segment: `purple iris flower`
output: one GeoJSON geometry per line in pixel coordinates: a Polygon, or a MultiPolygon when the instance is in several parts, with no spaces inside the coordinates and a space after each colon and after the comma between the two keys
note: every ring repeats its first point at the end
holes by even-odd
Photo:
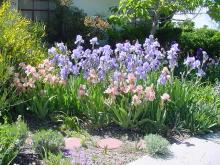
{"type": "Polygon", "coordinates": [[[62,69],[61,67],[60,74],[61,79],[65,80],[67,77],[69,73],[69,71],[67,67],[63,67],[62,69]]]}
{"type": "Polygon", "coordinates": [[[71,70],[74,75],[78,75],[79,73],[79,67],[78,69],[77,65],[73,65],[71,69],[71,70]]]}
{"type": "Polygon", "coordinates": [[[170,50],[168,51],[167,52],[168,57],[167,55],[167,57],[169,64],[169,68],[172,70],[178,65],[177,60],[177,55],[179,50],[178,45],[178,43],[177,45],[176,43],[172,45],[170,50]]]}
{"type": "Polygon", "coordinates": [[[83,43],[84,43],[84,41],[81,35],[77,35],[76,39],[75,44],[79,46],[80,45],[83,43]]]}
{"type": "Polygon", "coordinates": [[[150,66],[152,70],[156,70],[159,69],[160,61],[156,59],[154,59],[150,64],[150,66]]]}
{"type": "Polygon", "coordinates": [[[207,60],[208,62],[209,57],[206,51],[204,51],[202,52],[203,58],[203,65],[207,60]]]}
{"type": "Polygon", "coordinates": [[[117,42],[115,51],[116,53],[119,52],[123,51],[123,44],[121,43],[118,43],[117,42]]]}
{"type": "Polygon", "coordinates": [[[139,65],[136,69],[135,73],[139,79],[146,79],[146,73],[143,67],[140,66],[139,65]]]}
{"type": "Polygon", "coordinates": [[[120,62],[125,60],[127,56],[127,53],[123,51],[122,50],[119,54],[118,60],[120,61],[120,62]]]}
{"type": "Polygon", "coordinates": [[[65,46],[63,42],[59,43],[56,44],[56,45],[59,50],[63,53],[66,53],[67,51],[67,47],[65,46]]]}
{"type": "Polygon", "coordinates": [[[99,38],[95,37],[90,40],[90,44],[94,46],[94,45],[98,45],[98,39],[99,38]]]}
{"type": "Polygon", "coordinates": [[[143,65],[143,69],[147,72],[151,70],[150,66],[148,62],[145,62],[143,65]]]}
{"type": "Polygon", "coordinates": [[[169,75],[166,73],[161,73],[160,77],[159,75],[158,83],[162,85],[166,85],[166,84],[169,79],[169,75]]]}
{"type": "Polygon", "coordinates": [[[195,61],[195,57],[190,57],[188,56],[186,60],[185,58],[184,64],[187,66],[192,66],[192,65],[195,61]]]}
{"type": "Polygon", "coordinates": [[[124,42],[124,47],[123,48],[125,52],[130,52],[131,45],[130,42],[126,42],[125,44],[124,42]]]}
{"type": "Polygon", "coordinates": [[[198,60],[197,60],[193,62],[192,65],[192,69],[199,68],[201,64],[202,63],[198,60]]]}
{"type": "Polygon", "coordinates": [[[202,77],[206,75],[206,73],[202,70],[204,69],[199,68],[197,73],[195,74],[199,77],[202,77]]]}
{"type": "Polygon", "coordinates": [[[162,74],[161,74],[158,80],[158,83],[164,85],[166,84],[167,80],[166,76],[162,74]]]}
{"type": "Polygon", "coordinates": [[[120,72],[116,70],[113,74],[113,80],[115,81],[119,81],[120,75],[121,77],[121,72],[120,72]]]}
{"type": "Polygon", "coordinates": [[[195,55],[196,59],[201,60],[202,60],[202,50],[203,52],[202,48],[198,48],[196,52],[196,57],[195,55]]]}
{"type": "Polygon", "coordinates": [[[56,48],[55,47],[51,47],[53,48],[48,49],[48,54],[54,56],[57,54],[56,48]]]}
{"type": "Polygon", "coordinates": [[[82,46],[78,46],[77,48],[72,51],[72,53],[71,58],[74,59],[78,59],[82,58],[83,52],[83,47],[82,46]]]}

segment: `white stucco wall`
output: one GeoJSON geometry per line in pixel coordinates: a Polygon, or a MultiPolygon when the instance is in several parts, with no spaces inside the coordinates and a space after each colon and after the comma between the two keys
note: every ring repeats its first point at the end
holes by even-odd
{"type": "Polygon", "coordinates": [[[119,0],[74,0],[74,5],[84,10],[87,14],[91,16],[96,15],[106,16],[110,15],[109,8],[113,6],[117,6],[119,2],[119,0]]]}

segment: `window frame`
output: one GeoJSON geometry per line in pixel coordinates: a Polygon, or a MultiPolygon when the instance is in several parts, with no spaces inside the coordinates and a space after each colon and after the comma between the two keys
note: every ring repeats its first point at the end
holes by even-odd
{"type": "Polygon", "coordinates": [[[24,10],[24,12],[26,11],[31,12],[31,19],[32,21],[36,21],[36,16],[35,12],[47,12],[47,21],[49,21],[50,17],[50,12],[53,10],[50,10],[50,0],[30,0],[28,1],[32,1],[32,7],[29,9],[25,9],[21,7],[21,3],[19,3],[21,1],[18,1],[18,6],[18,10],[21,11],[21,14],[24,10]],[[47,2],[47,9],[35,9],[35,3],[38,1],[43,1],[47,2]]]}

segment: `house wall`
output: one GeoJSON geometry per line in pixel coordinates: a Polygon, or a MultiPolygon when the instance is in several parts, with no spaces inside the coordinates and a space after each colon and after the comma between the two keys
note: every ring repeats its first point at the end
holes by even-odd
{"type": "Polygon", "coordinates": [[[108,16],[111,14],[109,10],[109,8],[113,6],[117,6],[118,5],[120,0],[74,0],[74,4],[72,4],[80,8],[81,9],[83,9],[87,14],[91,16],[95,15],[108,16]]]}

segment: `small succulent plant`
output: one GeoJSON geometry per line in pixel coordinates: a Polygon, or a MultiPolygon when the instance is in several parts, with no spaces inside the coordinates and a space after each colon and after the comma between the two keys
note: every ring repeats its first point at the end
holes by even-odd
{"type": "Polygon", "coordinates": [[[145,139],[146,145],[147,147],[146,148],[148,153],[153,156],[158,155],[164,155],[168,154],[169,151],[168,147],[170,143],[164,138],[162,136],[154,134],[148,134],[150,135],[146,135],[144,139],[145,139]]]}

